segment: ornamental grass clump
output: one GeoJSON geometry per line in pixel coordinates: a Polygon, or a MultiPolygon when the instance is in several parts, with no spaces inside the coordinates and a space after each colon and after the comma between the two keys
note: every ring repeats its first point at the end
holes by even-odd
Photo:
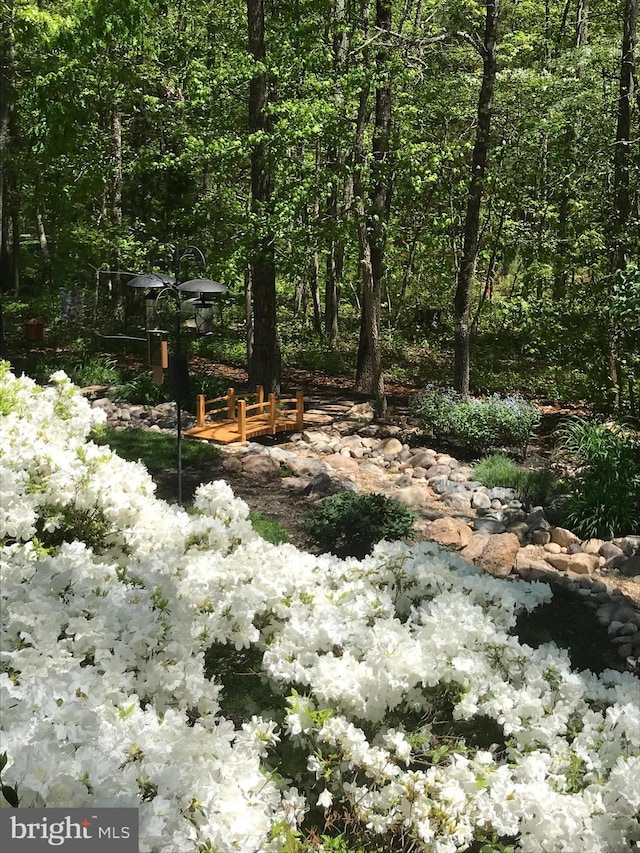
{"type": "Polygon", "coordinates": [[[567,525],[583,538],[593,537],[610,538],[640,532],[640,435],[630,427],[612,423],[603,423],[579,418],[565,424],[559,431],[556,450],[572,458],[576,467],[575,474],[566,480],[567,496],[560,506],[567,525]]]}
{"type": "Polygon", "coordinates": [[[340,557],[353,557],[362,558],[369,554],[376,543],[384,539],[388,541],[413,537],[413,526],[417,514],[398,501],[381,494],[362,494],[352,491],[344,491],[326,498],[307,514],[304,524],[305,531],[320,549],[340,557]]]}
{"type": "Polygon", "coordinates": [[[484,486],[488,488],[502,487],[514,489],[519,499],[524,503],[530,505],[546,505],[556,493],[558,488],[557,480],[549,468],[528,469],[516,464],[514,460],[503,454],[493,454],[483,458],[474,465],[474,478],[484,486]]]}
{"type": "Polygon", "coordinates": [[[485,398],[465,397],[450,389],[442,390],[430,386],[417,397],[414,405],[414,411],[424,427],[437,437],[446,438],[473,452],[486,452],[490,447],[515,446],[524,458],[529,443],[540,422],[540,415],[537,407],[517,395],[504,398],[495,395],[485,398]]]}

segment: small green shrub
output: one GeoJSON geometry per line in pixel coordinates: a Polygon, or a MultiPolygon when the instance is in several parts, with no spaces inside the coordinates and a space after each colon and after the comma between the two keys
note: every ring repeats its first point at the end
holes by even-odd
{"type": "Polygon", "coordinates": [[[557,449],[574,457],[577,465],[576,474],[566,483],[568,494],[561,507],[565,523],[583,538],[594,537],[611,538],[640,530],[640,436],[630,428],[612,423],[603,423],[577,418],[560,428],[557,449]]]}
{"type": "Polygon", "coordinates": [[[502,487],[514,489],[522,502],[531,505],[546,505],[557,490],[557,481],[553,474],[548,468],[534,469],[527,469],[518,465],[511,459],[503,454],[494,454],[480,460],[474,467],[474,479],[481,483],[488,488],[502,487]]]}
{"type": "Polygon", "coordinates": [[[392,541],[405,537],[412,537],[416,514],[401,503],[382,494],[361,494],[351,491],[344,491],[326,498],[316,507],[308,513],[304,523],[305,530],[318,547],[337,556],[364,558],[378,541],[385,539],[392,541]]]}
{"type": "Polygon", "coordinates": [[[477,452],[484,452],[493,446],[515,446],[524,456],[532,435],[540,421],[539,410],[518,395],[502,398],[496,395],[485,398],[463,397],[451,389],[441,390],[429,386],[415,401],[414,410],[424,427],[439,436],[448,436],[465,448],[477,452]]]}

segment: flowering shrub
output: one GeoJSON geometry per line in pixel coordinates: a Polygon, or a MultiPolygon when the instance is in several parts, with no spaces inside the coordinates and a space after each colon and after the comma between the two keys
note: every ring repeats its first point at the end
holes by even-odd
{"type": "Polygon", "coordinates": [[[502,398],[497,395],[485,398],[464,397],[452,390],[441,390],[428,386],[416,399],[414,409],[424,426],[434,434],[451,437],[457,443],[475,452],[485,452],[492,446],[513,446],[518,448],[524,456],[532,435],[540,422],[540,414],[536,407],[518,396],[502,398]]]}
{"type": "Polygon", "coordinates": [[[269,545],[252,530],[247,508],[222,481],[200,487],[192,514],[157,500],[147,471],[86,440],[99,418],[60,372],[44,390],[0,368],[0,546],[2,614],[0,693],[0,771],[5,798],[26,806],[138,806],[142,851],[165,853],[303,850],[306,831],[323,829],[322,814],[343,814],[365,834],[387,838],[390,847],[452,853],[487,839],[512,839],[521,851],[625,851],[640,845],[640,683],[631,674],[572,672],[566,655],[550,643],[533,651],[511,634],[518,612],[532,609],[551,596],[546,584],[498,581],[429,544],[380,543],[364,561],[310,556],[289,545],[269,545]],[[239,719],[226,718],[224,679],[204,668],[225,646],[257,652],[271,697],[239,719]],[[99,521],[85,541],[44,535],[63,529],[77,512],[99,521]],[[443,748],[439,732],[445,724],[460,732],[453,749],[443,748]],[[496,740],[481,745],[471,734],[481,724],[496,740]]]}

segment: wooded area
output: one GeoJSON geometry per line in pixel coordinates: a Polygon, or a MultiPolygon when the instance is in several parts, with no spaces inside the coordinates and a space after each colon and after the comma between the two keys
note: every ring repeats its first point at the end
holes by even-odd
{"type": "Polygon", "coordinates": [[[229,286],[227,318],[236,321],[246,339],[250,383],[277,392],[281,381],[281,340],[293,326],[320,340],[326,354],[357,338],[356,385],[384,410],[384,374],[397,368],[397,352],[441,349],[447,366],[440,378],[464,393],[505,388],[485,378],[502,366],[520,373],[512,384],[548,398],[584,397],[604,410],[637,415],[640,354],[640,94],[635,67],[638,0],[605,0],[595,8],[586,0],[456,0],[246,0],[158,2],[154,0],[5,0],[2,9],[0,150],[1,266],[4,328],[8,336],[35,312],[55,317],[60,291],[83,290],[86,320],[97,304],[112,321],[123,296],[118,270],[166,270],[176,241],[198,245],[207,256],[207,274],[229,286]]]}

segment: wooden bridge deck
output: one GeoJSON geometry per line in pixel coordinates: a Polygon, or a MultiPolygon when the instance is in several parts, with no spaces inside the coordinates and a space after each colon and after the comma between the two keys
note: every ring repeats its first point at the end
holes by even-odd
{"type": "Polygon", "coordinates": [[[265,402],[262,388],[258,387],[255,397],[257,402],[248,404],[246,399],[236,397],[234,389],[229,388],[226,396],[208,400],[201,394],[198,398],[197,417],[196,426],[183,432],[184,436],[225,444],[235,442],[244,442],[251,438],[263,435],[273,435],[278,432],[289,431],[300,431],[304,429],[304,399],[301,391],[297,392],[295,398],[279,399],[272,393],[265,402]]]}

